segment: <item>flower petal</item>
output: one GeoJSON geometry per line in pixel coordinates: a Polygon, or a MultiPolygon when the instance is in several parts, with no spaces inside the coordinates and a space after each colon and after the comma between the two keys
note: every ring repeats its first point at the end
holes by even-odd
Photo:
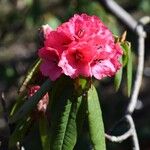
{"type": "Polygon", "coordinates": [[[92,71],[93,76],[97,79],[102,79],[103,77],[110,76],[114,75],[114,74],[116,71],[116,69],[113,64],[110,60],[102,60],[104,61],[97,62],[93,65],[91,65],[92,71]]]}
{"type": "Polygon", "coordinates": [[[47,76],[53,81],[60,77],[62,73],[62,69],[56,64],[51,61],[45,61],[44,63],[43,61],[40,67],[40,69],[43,75],[46,76],[47,76]]]}

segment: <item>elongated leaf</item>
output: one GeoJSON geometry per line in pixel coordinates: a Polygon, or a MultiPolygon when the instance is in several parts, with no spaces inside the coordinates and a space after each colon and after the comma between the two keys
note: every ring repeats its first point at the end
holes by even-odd
{"type": "Polygon", "coordinates": [[[19,97],[16,101],[16,102],[12,108],[9,116],[11,117],[12,116],[16,113],[23,103],[24,103],[25,97],[19,97]]]}
{"type": "Polygon", "coordinates": [[[9,149],[16,147],[16,143],[19,141],[19,142],[23,142],[22,141],[25,135],[31,124],[31,122],[30,118],[26,118],[28,119],[24,118],[26,119],[21,120],[17,125],[14,131],[11,135],[9,139],[9,149]]]}
{"type": "Polygon", "coordinates": [[[22,94],[26,88],[26,87],[29,83],[32,78],[37,72],[41,63],[41,59],[37,59],[31,67],[28,72],[27,75],[26,75],[24,80],[18,91],[20,95],[21,94],[22,94]]]}
{"type": "Polygon", "coordinates": [[[130,96],[132,84],[132,57],[131,48],[131,44],[130,43],[126,41],[127,42],[122,43],[122,46],[125,52],[126,52],[127,58],[126,64],[127,66],[127,92],[128,96],[130,96]]]}
{"type": "Polygon", "coordinates": [[[88,108],[88,117],[89,129],[91,141],[93,146],[94,150],[106,150],[105,139],[104,129],[102,115],[100,106],[98,97],[97,92],[94,86],[92,85],[88,92],[87,106],[88,108]]]}
{"type": "Polygon", "coordinates": [[[80,78],[76,78],[74,81],[75,91],[79,97],[81,95],[90,88],[91,83],[91,79],[84,78],[82,77],[78,77],[80,78]]]}
{"type": "Polygon", "coordinates": [[[127,69],[127,89],[128,93],[127,91],[129,97],[131,93],[132,81],[132,59],[131,46],[129,42],[128,49],[128,56],[127,69]]]}
{"type": "Polygon", "coordinates": [[[126,42],[122,42],[121,45],[122,50],[123,50],[122,63],[122,64],[124,68],[127,64],[128,58],[128,53],[125,47],[126,47],[125,44],[126,46],[126,42]]]}
{"type": "Polygon", "coordinates": [[[68,99],[66,105],[65,104],[64,109],[61,113],[60,111],[60,118],[58,118],[58,122],[55,125],[55,132],[53,132],[53,135],[51,145],[51,149],[54,150],[73,150],[74,147],[76,143],[77,139],[77,126],[76,119],[78,111],[81,101],[81,97],[75,102],[70,102],[72,101],[68,99]]]}
{"type": "MultiPolygon", "coordinates": [[[[116,73],[115,78],[115,82],[114,80],[115,84],[115,88],[117,92],[119,88],[122,80],[122,74],[123,68],[121,67],[119,71],[116,73]]],[[[120,59],[120,63],[122,64],[122,56],[120,59]]]]}
{"type": "Polygon", "coordinates": [[[86,113],[87,107],[86,102],[87,104],[87,95],[83,94],[82,99],[78,112],[76,121],[78,130],[78,137],[79,137],[82,131],[84,120],[85,122],[86,117],[86,113]]]}
{"type": "MultiPolygon", "coordinates": [[[[77,128],[77,122],[76,122],[78,114],[78,110],[79,110],[82,99],[82,96],[78,98],[75,98],[74,92],[74,88],[73,83],[69,78],[69,80],[67,79],[63,80],[63,83],[68,83],[62,87],[62,83],[60,82],[61,85],[57,85],[56,88],[61,87],[63,88],[63,90],[59,90],[58,88],[59,94],[58,92],[59,96],[58,96],[54,96],[58,94],[56,90],[54,90],[55,95],[53,96],[52,95],[53,98],[51,108],[52,106],[51,113],[51,123],[52,121],[51,130],[52,134],[51,135],[51,150],[73,150],[77,140],[78,129],[77,128]]],[[[53,95],[53,91],[52,94],[53,95]]]]}
{"type": "Polygon", "coordinates": [[[44,116],[40,118],[39,121],[39,128],[41,140],[42,145],[43,149],[41,150],[50,150],[50,134],[47,118],[44,116]]]}
{"type": "Polygon", "coordinates": [[[46,93],[47,92],[48,92],[51,87],[51,82],[49,79],[45,81],[42,85],[40,89],[31,97],[27,100],[26,101],[18,111],[11,119],[10,117],[10,123],[12,123],[23,117],[33,109],[34,109],[34,108],[38,102],[46,93]]]}

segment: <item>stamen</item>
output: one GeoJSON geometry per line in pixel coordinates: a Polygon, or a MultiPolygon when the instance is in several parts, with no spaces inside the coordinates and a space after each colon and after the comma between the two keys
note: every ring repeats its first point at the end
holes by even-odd
{"type": "Polygon", "coordinates": [[[80,29],[77,33],[77,35],[79,38],[83,37],[83,36],[85,32],[85,30],[84,29],[80,29]]]}
{"type": "Polygon", "coordinates": [[[75,54],[75,58],[78,62],[79,61],[83,59],[83,57],[82,53],[77,50],[75,54]]]}

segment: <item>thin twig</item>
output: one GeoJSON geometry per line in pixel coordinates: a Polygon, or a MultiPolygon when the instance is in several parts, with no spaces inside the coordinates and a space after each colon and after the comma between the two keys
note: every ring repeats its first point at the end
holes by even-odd
{"type": "Polygon", "coordinates": [[[118,18],[128,26],[128,27],[134,31],[135,31],[136,28],[138,23],[132,16],[119,5],[113,0],[99,0],[102,1],[107,8],[118,18]]]}
{"type": "Polygon", "coordinates": [[[145,16],[147,17],[142,17],[139,21],[141,24],[138,24],[136,28],[136,31],[139,37],[138,38],[138,63],[136,77],[134,84],[133,91],[132,93],[130,102],[127,108],[127,113],[128,113],[132,114],[136,106],[137,102],[140,89],[140,88],[142,81],[144,66],[144,52],[145,46],[144,48],[145,42],[146,34],[143,28],[144,27],[142,26],[150,22],[150,17],[145,16]],[[141,25],[142,23],[143,25],[141,25]]]}
{"type": "Polygon", "coordinates": [[[126,117],[128,122],[130,125],[130,129],[133,143],[133,149],[136,150],[140,150],[138,139],[136,131],[134,122],[131,115],[127,115],[126,117]]]}
{"type": "Polygon", "coordinates": [[[131,127],[128,131],[119,136],[115,136],[107,134],[105,134],[105,137],[112,142],[121,142],[125,140],[129,137],[130,137],[132,132],[131,127]]]}
{"type": "Polygon", "coordinates": [[[134,84],[133,91],[132,93],[130,102],[127,108],[127,113],[128,113],[132,114],[136,106],[137,102],[140,89],[140,88],[142,81],[143,74],[144,64],[144,47],[145,43],[144,43],[146,35],[145,33],[142,25],[138,25],[136,29],[139,37],[138,40],[138,63],[136,77],[134,84]]]}

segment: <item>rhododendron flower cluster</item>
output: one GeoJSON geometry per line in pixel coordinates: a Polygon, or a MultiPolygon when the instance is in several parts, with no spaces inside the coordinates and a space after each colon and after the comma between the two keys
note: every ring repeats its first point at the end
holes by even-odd
{"type": "Polygon", "coordinates": [[[60,77],[63,73],[64,74],[71,77],[71,78],[75,78],[81,76],[86,77],[90,77],[94,76],[97,79],[102,79],[103,77],[112,76],[120,69],[121,65],[118,58],[122,55],[122,51],[119,44],[114,42],[114,38],[112,34],[109,30],[102,22],[98,17],[94,16],[89,16],[85,14],[80,15],[76,14],[69,21],[64,23],[59,26],[54,30],[47,25],[43,25],[44,41],[44,47],[40,48],[38,53],[40,58],[42,59],[42,63],[40,67],[41,72],[44,76],[48,76],[53,81],[60,77]]]}
{"type": "MultiPolygon", "coordinates": [[[[37,106],[37,110],[40,112],[46,112],[47,107],[49,102],[49,98],[48,93],[44,95],[42,99],[38,102],[37,106]]],[[[36,85],[29,87],[28,92],[28,96],[31,97],[40,89],[40,86],[36,85]]]]}

